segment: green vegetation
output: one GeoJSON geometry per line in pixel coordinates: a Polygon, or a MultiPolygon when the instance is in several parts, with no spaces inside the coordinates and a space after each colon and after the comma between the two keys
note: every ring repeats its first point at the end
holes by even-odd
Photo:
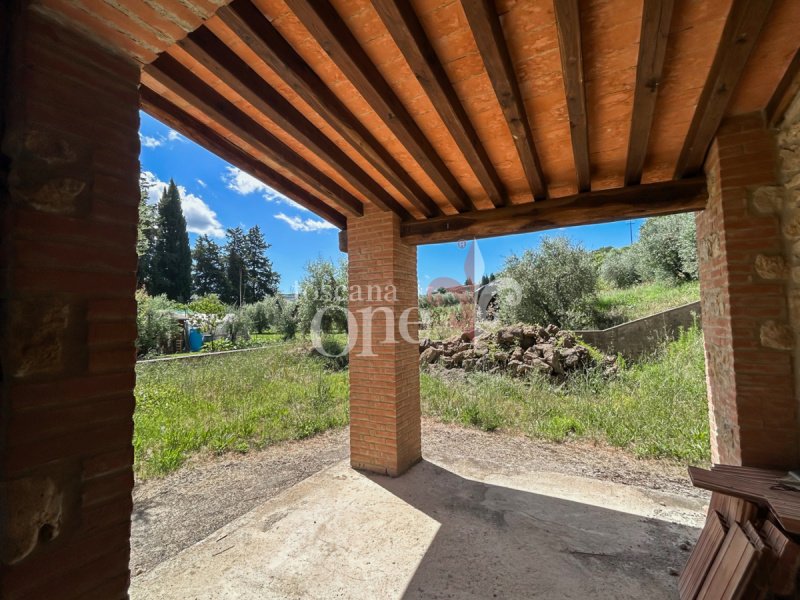
{"type": "Polygon", "coordinates": [[[643,317],[699,300],[700,294],[698,281],[692,281],[678,285],[674,285],[658,282],[645,283],[623,289],[615,288],[604,290],[598,293],[595,302],[595,313],[603,316],[596,325],[603,328],[643,317]]]}
{"type": "Polygon", "coordinates": [[[142,477],[164,474],[177,468],[195,451],[244,452],[252,448],[260,448],[282,440],[301,439],[331,428],[346,425],[348,421],[348,381],[346,372],[333,370],[327,361],[309,355],[308,350],[295,345],[280,344],[258,351],[196,359],[137,365],[137,377],[134,446],[136,472],[142,477]]]}
{"type": "Polygon", "coordinates": [[[702,334],[694,327],[649,359],[635,365],[624,366],[616,376],[607,379],[599,371],[573,377],[559,388],[541,379],[519,380],[499,375],[473,373],[460,380],[423,373],[421,381],[424,412],[448,422],[476,426],[488,431],[500,428],[521,431],[532,437],[560,441],[570,438],[590,438],[626,449],[640,457],[669,458],[696,464],[708,462],[710,454],[702,334]]]}

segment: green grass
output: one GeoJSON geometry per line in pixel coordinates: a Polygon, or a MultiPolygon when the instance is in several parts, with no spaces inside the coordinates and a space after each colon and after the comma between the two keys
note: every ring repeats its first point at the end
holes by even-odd
{"type": "Polygon", "coordinates": [[[700,296],[699,287],[699,282],[695,281],[673,286],[658,282],[642,284],[624,289],[610,289],[599,292],[595,305],[596,310],[606,322],[599,325],[605,327],[636,319],[699,300],[700,296]]]}
{"type": "Polygon", "coordinates": [[[298,345],[277,345],[260,351],[217,356],[197,361],[175,361],[137,365],[137,377],[134,445],[136,472],[141,477],[160,475],[175,470],[194,452],[209,451],[220,453],[233,451],[242,452],[284,440],[304,438],[333,427],[346,425],[348,421],[348,372],[331,370],[325,361],[309,356],[307,351],[298,345]]]}
{"type": "Polygon", "coordinates": [[[617,376],[609,379],[596,372],[574,377],[558,389],[542,379],[516,380],[502,376],[474,373],[461,380],[423,373],[421,382],[424,412],[444,421],[476,426],[488,431],[500,428],[521,431],[532,437],[560,441],[570,438],[596,439],[628,450],[640,457],[675,459],[697,465],[709,461],[709,438],[702,338],[702,333],[694,327],[682,335],[680,339],[665,346],[659,354],[639,364],[622,368],[617,376]]]}

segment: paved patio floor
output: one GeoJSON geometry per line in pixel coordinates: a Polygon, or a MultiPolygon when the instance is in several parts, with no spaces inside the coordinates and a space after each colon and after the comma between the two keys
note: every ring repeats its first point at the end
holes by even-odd
{"type": "Polygon", "coordinates": [[[676,597],[677,572],[683,565],[705,515],[702,501],[619,484],[567,475],[540,472],[514,473],[511,467],[500,472],[468,456],[445,462],[422,462],[401,478],[394,479],[355,472],[345,461],[319,472],[245,514],[202,541],[132,581],[132,600],[167,599],[360,598],[372,600],[395,598],[630,598],[654,600],[676,597]]]}

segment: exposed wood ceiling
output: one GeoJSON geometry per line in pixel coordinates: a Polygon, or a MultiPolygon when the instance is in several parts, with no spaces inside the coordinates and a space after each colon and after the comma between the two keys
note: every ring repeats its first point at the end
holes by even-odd
{"type": "Polygon", "coordinates": [[[715,132],[724,118],[760,110],[774,124],[798,89],[800,1],[794,0],[389,0],[141,0],[35,0],[40,9],[83,30],[142,64],[142,109],[341,228],[368,205],[398,213],[408,242],[443,241],[481,231],[494,234],[534,227],[575,224],[576,213],[584,223],[700,208],[693,186],[715,132]]]}

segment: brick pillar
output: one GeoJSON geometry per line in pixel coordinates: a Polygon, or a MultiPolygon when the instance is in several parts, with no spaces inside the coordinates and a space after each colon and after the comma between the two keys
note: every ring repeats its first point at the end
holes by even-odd
{"type": "Polygon", "coordinates": [[[138,68],[27,7],[29,2],[6,5],[13,18],[10,36],[0,38],[7,61],[3,69],[0,174],[0,208],[2,216],[0,338],[0,593],[5,600],[20,598],[123,598],[127,595],[133,458],[132,445],[135,371],[136,226],[138,215],[138,68]]]}
{"type": "Polygon", "coordinates": [[[364,217],[348,220],[348,238],[351,327],[350,378],[350,441],[351,465],[355,468],[396,476],[401,474],[421,459],[420,402],[418,356],[418,344],[403,340],[400,319],[404,312],[408,317],[410,338],[417,339],[418,306],[416,247],[404,245],[399,238],[400,222],[394,213],[368,209],[364,217]]]}
{"type": "Polygon", "coordinates": [[[705,167],[709,189],[708,208],[697,216],[698,251],[709,398],[713,461],[726,464],[774,467],[796,467],[800,458],[800,433],[794,367],[795,331],[787,300],[790,284],[790,272],[787,259],[788,236],[800,236],[800,225],[788,224],[774,133],[766,129],[760,115],[748,115],[723,123],[710,151],[705,167]]]}

